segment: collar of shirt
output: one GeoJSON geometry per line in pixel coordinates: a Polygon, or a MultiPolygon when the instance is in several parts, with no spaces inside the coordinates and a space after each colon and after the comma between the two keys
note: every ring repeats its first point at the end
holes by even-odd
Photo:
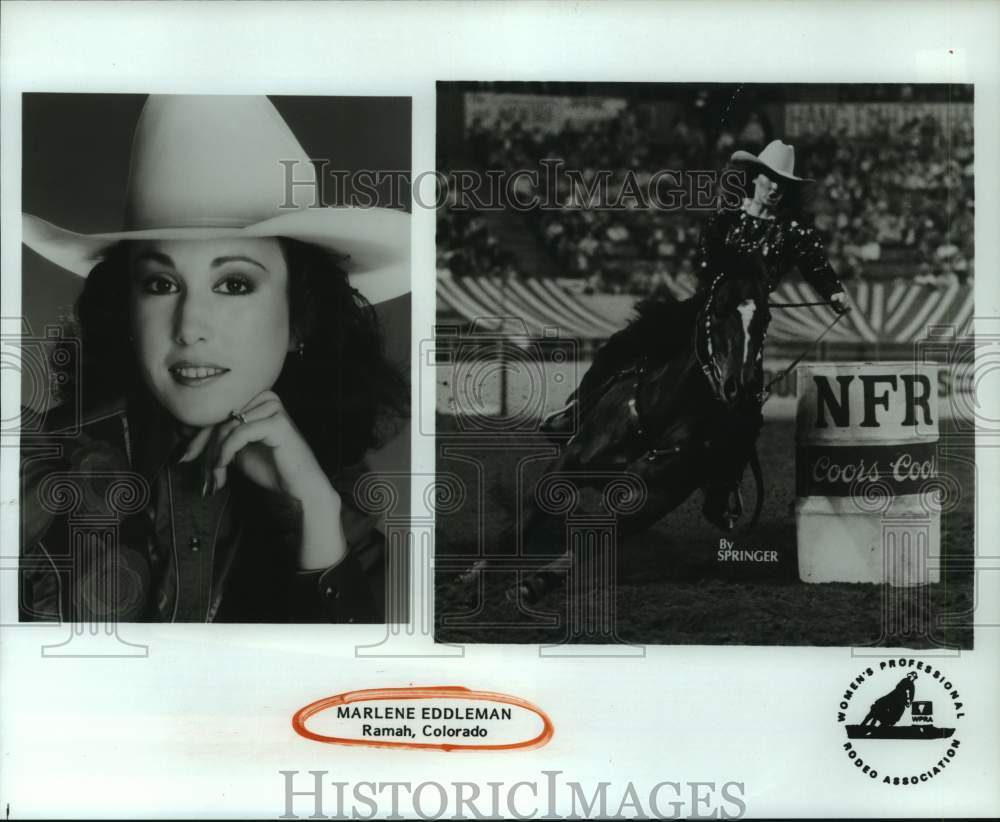
{"type": "Polygon", "coordinates": [[[151,483],[161,475],[168,464],[177,462],[186,443],[179,426],[151,397],[143,393],[128,397],[127,407],[129,459],[135,470],[151,483]]]}

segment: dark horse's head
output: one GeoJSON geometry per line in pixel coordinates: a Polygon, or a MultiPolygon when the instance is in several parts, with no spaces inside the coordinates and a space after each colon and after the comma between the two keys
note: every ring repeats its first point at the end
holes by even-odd
{"type": "Polygon", "coordinates": [[[758,361],[763,357],[763,346],[769,321],[767,279],[760,259],[735,256],[718,267],[719,272],[710,285],[698,314],[695,332],[695,345],[699,361],[715,397],[729,407],[738,407],[751,400],[761,388],[756,381],[758,361]]]}

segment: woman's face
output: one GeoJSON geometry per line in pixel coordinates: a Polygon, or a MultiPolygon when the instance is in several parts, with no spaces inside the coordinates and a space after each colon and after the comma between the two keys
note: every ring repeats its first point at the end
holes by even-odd
{"type": "Polygon", "coordinates": [[[754,200],[760,205],[772,210],[776,208],[780,203],[784,193],[782,184],[772,179],[763,173],[759,173],[754,180],[754,200]]]}
{"type": "Polygon", "coordinates": [[[259,393],[274,386],[291,345],[287,265],[277,239],[220,239],[197,241],[147,241],[134,243],[129,255],[131,331],[141,375],[155,398],[177,421],[200,428],[221,422],[259,393]]]}

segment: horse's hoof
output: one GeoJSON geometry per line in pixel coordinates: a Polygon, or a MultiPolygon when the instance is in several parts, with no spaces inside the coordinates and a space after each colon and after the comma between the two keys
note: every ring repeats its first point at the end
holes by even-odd
{"type": "Polygon", "coordinates": [[[548,592],[550,585],[542,576],[536,576],[525,580],[520,584],[512,586],[505,591],[505,598],[507,602],[516,603],[520,601],[530,605],[536,603],[548,592]]]}
{"type": "Polygon", "coordinates": [[[718,528],[725,531],[730,532],[734,530],[739,516],[728,510],[720,511],[707,505],[702,508],[702,514],[709,523],[718,528]]]}
{"type": "Polygon", "coordinates": [[[457,578],[457,583],[464,585],[468,585],[478,581],[487,564],[487,560],[479,560],[468,570],[460,574],[457,578]]]}
{"type": "Polygon", "coordinates": [[[511,604],[516,604],[521,601],[525,601],[530,603],[530,589],[525,585],[517,585],[509,588],[504,592],[504,598],[506,603],[511,604]]]}

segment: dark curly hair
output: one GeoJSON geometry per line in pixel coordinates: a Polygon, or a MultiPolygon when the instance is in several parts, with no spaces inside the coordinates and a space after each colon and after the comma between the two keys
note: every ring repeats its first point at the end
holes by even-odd
{"type": "MultiPolygon", "coordinates": [[[[274,388],[291,417],[309,443],[323,469],[330,475],[357,462],[367,450],[377,446],[397,430],[409,407],[409,387],[400,370],[386,357],[382,330],[374,309],[356,289],[352,288],[337,256],[321,247],[280,236],[279,240],[288,266],[288,290],[291,326],[295,338],[302,343],[301,353],[288,355],[274,388]]],[[[78,356],[80,361],[69,373],[78,373],[80,385],[64,384],[62,396],[73,396],[79,387],[84,409],[145,392],[129,335],[128,244],[119,243],[93,268],[76,303],[73,326],[80,347],[66,346],[67,356],[78,356]]]]}

